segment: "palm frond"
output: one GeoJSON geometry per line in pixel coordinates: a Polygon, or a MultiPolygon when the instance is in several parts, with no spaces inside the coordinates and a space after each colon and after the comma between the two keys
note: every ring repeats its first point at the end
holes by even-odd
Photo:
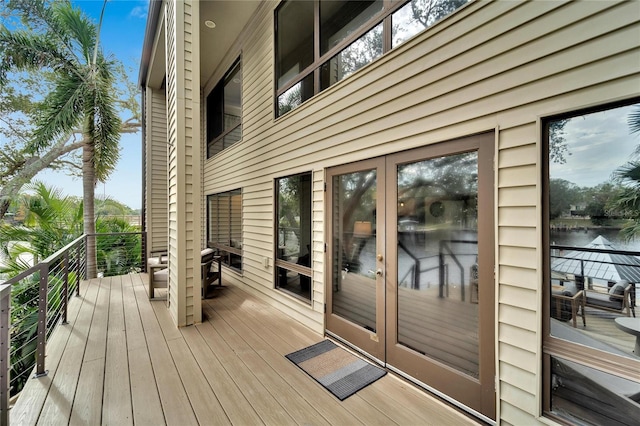
{"type": "Polygon", "coordinates": [[[96,43],[97,33],[95,26],[82,12],[79,8],[74,8],[69,4],[63,4],[52,7],[52,23],[55,22],[55,27],[51,26],[62,37],[72,41],[72,45],[77,49],[83,59],[82,63],[87,64],[91,64],[91,56],[96,43]]]}
{"type": "Polygon", "coordinates": [[[616,169],[612,174],[612,179],[617,182],[628,185],[640,186],[640,161],[631,161],[616,169]]]}
{"type": "Polygon", "coordinates": [[[119,146],[121,122],[115,107],[115,101],[112,90],[113,84],[112,74],[107,62],[100,62],[99,72],[95,75],[95,89],[93,101],[93,129],[94,157],[96,168],[96,178],[100,181],[105,181],[113,170],[115,170],[120,154],[120,146],[119,146]]]}
{"type": "Polygon", "coordinates": [[[0,84],[6,84],[7,73],[13,70],[34,70],[42,68],[49,68],[55,71],[62,70],[70,70],[74,68],[64,55],[59,51],[57,46],[45,35],[36,34],[23,31],[9,31],[5,26],[0,26],[0,84]]]}
{"type": "Polygon", "coordinates": [[[635,105],[633,111],[629,113],[627,120],[629,127],[630,133],[632,134],[636,133],[640,133],[640,105],[635,105]]]}
{"type": "Polygon", "coordinates": [[[30,143],[28,148],[33,152],[38,152],[44,147],[48,146],[62,135],[71,133],[78,127],[82,119],[87,90],[85,81],[77,77],[77,74],[68,74],[57,77],[54,88],[44,100],[37,122],[37,126],[34,132],[34,140],[30,143]]]}

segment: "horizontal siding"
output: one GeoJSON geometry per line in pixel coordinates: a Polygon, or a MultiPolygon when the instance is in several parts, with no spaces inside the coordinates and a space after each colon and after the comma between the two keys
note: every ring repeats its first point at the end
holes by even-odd
{"type": "Polygon", "coordinates": [[[539,391],[534,378],[540,375],[540,316],[538,309],[541,293],[540,192],[540,117],[640,94],[640,57],[637,2],[475,2],[341,82],[319,94],[289,114],[274,120],[273,10],[267,10],[243,36],[243,140],[203,163],[203,194],[243,188],[243,235],[244,273],[228,272],[230,281],[248,286],[249,291],[315,329],[322,331],[326,282],[324,258],[325,229],[324,170],[328,167],[405,150],[497,128],[496,166],[497,316],[500,406],[503,423],[534,424],[538,411],[539,391]],[[310,307],[273,289],[273,179],[279,177],[313,170],[312,232],[313,258],[313,302],[310,307]],[[263,266],[264,257],[270,259],[269,268],[263,266]]]}
{"type": "MultiPolygon", "coordinates": [[[[501,389],[501,400],[504,401],[512,406],[517,407],[524,412],[530,414],[539,412],[539,410],[536,406],[536,400],[532,398],[530,393],[523,390],[505,383],[501,389]]],[[[522,423],[514,423],[517,424],[524,424],[522,423]]],[[[529,424],[530,421],[525,424],[529,424]]]]}
{"type": "Polygon", "coordinates": [[[180,324],[179,307],[181,302],[178,298],[177,279],[177,269],[170,265],[177,265],[178,251],[178,234],[177,227],[178,221],[177,212],[178,208],[177,191],[177,98],[176,53],[176,30],[175,3],[170,1],[165,3],[165,15],[166,29],[165,33],[166,65],[166,88],[168,143],[168,224],[169,234],[168,238],[169,250],[169,273],[168,306],[173,320],[176,324],[180,324]]]}
{"type": "Polygon", "coordinates": [[[545,425],[549,424],[549,422],[544,423],[536,420],[531,417],[531,414],[524,411],[520,408],[509,403],[505,401],[500,401],[501,415],[501,424],[505,426],[536,425],[536,424],[545,425]]]}
{"type": "Polygon", "coordinates": [[[148,235],[149,251],[155,251],[167,250],[168,246],[167,235],[168,224],[166,199],[167,199],[167,114],[164,93],[148,87],[147,92],[147,131],[148,139],[146,149],[147,166],[146,177],[146,223],[148,235]]]}

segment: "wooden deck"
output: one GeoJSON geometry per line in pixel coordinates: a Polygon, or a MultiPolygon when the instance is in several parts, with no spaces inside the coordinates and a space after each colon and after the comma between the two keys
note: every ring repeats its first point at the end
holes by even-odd
{"type": "Polygon", "coordinates": [[[286,359],[284,355],[324,338],[238,288],[231,286],[221,291],[217,297],[204,301],[203,310],[209,318],[201,324],[178,329],[173,324],[163,301],[148,301],[145,288],[146,274],[97,279],[82,284],[82,295],[70,303],[69,324],[57,327],[47,348],[47,376],[30,380],[11,411],[12,425],[56,424],[221,425],[293,425],[418,424],[457,425],[478,423],[391,373],[378,381],[341,402],[286,359]]]}

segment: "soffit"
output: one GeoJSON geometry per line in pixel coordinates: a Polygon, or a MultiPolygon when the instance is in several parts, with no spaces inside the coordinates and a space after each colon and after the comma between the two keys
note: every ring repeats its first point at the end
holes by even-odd
{"type": "Polygon", "coordinates": [[[257,0],[223,1],[200,1],[200,82],[203,87],[207,84],[212,76],[224,72],[218,69],[220,65],[230,67],[235,57],[228,63],[222,63],[228,52],[261,2],[257,0]],[[208,20],[213,21],[216,25],[214,29],[209,28],[203,23],[208,20]]]}

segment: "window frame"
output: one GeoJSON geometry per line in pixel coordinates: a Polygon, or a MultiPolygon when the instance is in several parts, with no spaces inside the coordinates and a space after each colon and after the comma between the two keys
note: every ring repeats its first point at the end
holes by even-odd
{"type": "MultiPolygon", "coordinates": [[[[276,120],[298,107],[280,114],[278,100],[283,94],[309,76],[313,75],[313,97],[322,91],[321,84],[321,72],[322,66],[351,45],[382,22],[383,28],[382,32],[383,44],[381,57],[392,50],[392,15],[412,0],[382,0],[382,9],[364,23],[355,31],[331,48],[325,53],[320,55],[321,48],[320,43],[320,4],[321,0],[314,0],[314,20],[313,40],[314,47],[313,62],[302,70],[281,87],[278,87],[278,79],[281,71],[278,66],[278,47],[277,43],[278,25],[278,13],[286,2],[295,0],[282,0],[274,12],[274,95],[274,115],[276,120]]],[[[457,13],[472,2],[468,2],[437,22],[439,22],[457,13]]],[[[307,101],[301,101],[301,105],[307,101]]]]}
{"type": "Polygon", "coordinates": [[[309,251],[310,259],[310,266],[308,267],[284,260],[278,258],[278,253],[279,233],[280,229],[279,224],[279,206],[280,208],[279,196],[280,180],[288,178],[298,177],[308,175],[309,177],[310,202],[308,206],[310,227],[309,228],[309,240],[312,246],[313,227],[313,173],[308,171],[285,176],[281,176],[274,179],[274,288],[309,304],[313,302],[312,261],[312,248],[311,246],[309,251]],[[278,268],[282,268],[292,272],[307,276],[310,280],[310,294],[308,298],[296,293],[280,287],[278,283],[278,268]]]}
{"type": "Polygon", "coordinates": [[[230,147],[224,147],[223,145],[221,150],[215,153],[211,153],[213,147],[231,133],[240,127],[240,138],[230,146],[232,146],[242,141],[243,137],[242,133],[243,115],[242,107],[243,101],[242,55],[239,55],[237,59],[233,62],[224,75],[212,89],[205,98],[206,110],[206,129],[205,133],[206,139],[206,158],[209,159],[230,147]],[[224,102],[225,88],[228,82],[232,80],[232,76],[237,70],[239,71],[240,85],[240,119],[238,125],[226,130],[224,128],[224,102]],[[212,126],[213,121],[219,118],[214,116],[217,112],[212,110],[211,105],[210,98],[218,90],[222,96],[222,129],[221,133],[215,136],[212,135],[213,131],[212,126]]]}
{"type": "Polygon", "coordinates": [[[544,283],[551,283],[551,259],[550,216],[549,212],[550,204],[549,124],[559,120],[573,118],[583,115],[605,111],[638,103],[640,98],[631,98],[624,100],[600,104],[596,106],[580,109],[541,118],[541,178],[542,198],[541,202],[542,212],[542,326],[542,346],[541,350],[542,362],[542,415],[564,423],[567,419],[559,416],[551,411],[552,407],[551,401],[552,393],[551,358],[558,358],[577,363],[604,373],[630,380],[629,371],[639,371],[640,361],[562,339],[551,334],[550,326],[551,312],[551,286],[544,283]]]}
{"type": "MultiPolygon", "coordinates": [[[[226,252],[231,255],[235,255],[240,257],[240,268],[231,265],[230,260],[226,260],[224,254],[223,256],[222,263],[233,270],[242,273],[243,269],[243,237],[242,214],[243,210],[242,206],[243,196],[243,192],[241,188],[237,188],[235,189],[206,195],[206,233],[207,247],[216,249],[217,251],[226,252]],[[230,199],[238,191],[241,198],[240,207],[240,216],[239,218],[241,239],[240,237],[241,248],[233,247],[230,245],[221,244],[218,242],[211,241],[210,235],[212,230],[211,223],[211,198],[214,197],[226,196],[230,199]]],[[[229,217],[231,222],[232,216],[232,207],[230,202],[229,207],[229,217]]],[[[231,225],[229,225],[229,236],[231,236],[231,225]]]]}

